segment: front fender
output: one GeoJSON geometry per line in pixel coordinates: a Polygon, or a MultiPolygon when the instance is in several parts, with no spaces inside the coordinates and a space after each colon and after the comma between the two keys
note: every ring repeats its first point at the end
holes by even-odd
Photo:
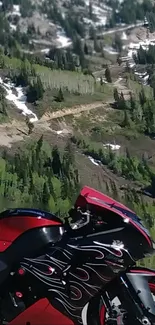
{"type": "Polygon", "coordinates": [[[149,282],[152,282],[153,277],[155,281],[155,272],[154,270],[140,267],[136,267],[131,269],[126,273],[126,276],[128,280],[132,286],[136,294],[139,298],[142,304],[142,307],[146,309],[147,311],[148,312],[155,316],[155,303],[153,299],[149,285],[149,282]]]}

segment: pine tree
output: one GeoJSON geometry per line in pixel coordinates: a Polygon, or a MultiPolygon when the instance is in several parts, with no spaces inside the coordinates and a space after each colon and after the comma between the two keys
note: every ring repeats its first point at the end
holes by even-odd
{"type": "Polygon", "coordinates": [[[121,66],[122,60],[120,55],[118,55],[117,60],[118,65],[121,66]]]}
{"type": "Polygon", "coordinates": [[[114,93],[113,93],[116,107],[119,108],[119,101],[120,99],[119,94],[117,88],[114,88],[114,93]]]}
{"type": "Polygon", "coordinates": [[[123,44],[122,40],[119,34],[117,33],[115,34],[114,45],[115,49],[120,53],[121,53],[123,44]]]}
{"type": "Polygon", "coordinates": [[[103,83],[103,79],[101,75],[100,80],[100,84],[102,87],[103,83]]]}
{"type": "Polygon", "coordinates": [[[75,52],[79,57],[80,65],[82,69],[84,69],[86,64],[85,60],[84,51],[83,45],[80,37],[76,34],[73,39],[73,47],[75,52]]]}
{"type": "Polygon", "coordinates": [[[43,85],[39,76],[38,75],[37,80],[35,80],[32,82],[34,83],[30,85],[28,90],[27,93],[27,101],[30,102],[34,102],[43,98],[44,92],[44,90],[43,85]]]}
{"type": "Polygon", "coordinates": [[[74,176],[75,186],[79,186],[80,181],[79,180],[79,176],[78,169],[75,169],[74,172],[74,176]]]}
{"type": "Polygon", "coordinates": [[[93,17],[93,10],[92,1],[90,0],[89,3],[89,19],[91,19],[92,21],[93,17]]]}
{"type": "Polygon", "coordinates": [[[37,88],[37,96],[36,100],[41,99],[43,98],[44,90],[42,82],[40,77],[38,75],[37,80],[36,86],[37,88]]]}
{"type": "Polygon", "coordinates": [[[60,176],[62,172],[62,166],[60,158],[60,154],[57,146],[54,146],[53,150],[52,151],[52,167],[54,175],[60,176]]]}
{"type": "Polygon", "coordinates": [[[145,93],[143,86],[139,94],[139,98],[141,106],[142,106],[146,103],[147,99],[145,93]]]}
{"type": "Polygon", "coordinates": [[[56,199],[54,191],[54,189],[51,176],[51,169],[50,172],[48,174],[48,185],[50,194],[56,199]]]}
{"type": "Polygon", "coordinates": [[[36,149],[36,158],[39,159],[39,154],[41,151],[43,144],[43,134],[37,142],[36,149]]]}
{"type": "Polygon", "coordinates": [[[26,124],[28,128],[28,135],[29,135],[33,132],[34,126],[35,125],[31,122],[30,121],[27,115],[26,120],[26,124]]]}
{"type": "Polygon", "coordinates": [[[67,61],[67,69],[73,71],[75,71],[75,65],[74,58],[72,54],[71,50],[67,49],[66,55],[67,61]]]}
{"type": "Polygon", "coordinates": [[[118,108],[123,110],[127,110],[127,108],[126,101],[125,101],[123,93],[121,92],[119,99],[118,106],[118,108]]]}
{"type": "Polygon", "coordinates": [[[124,118],[122,123],[122,127],[131,127],[131,120],[129,114],[129,113],[126,109],[124,112],[124,118]]]}
{"type": "Polygon", "coordinates": [[[73,165],[75,161],[74,156],[74,150],[72,145],[69,139],[65,147],[65,151],[64,153],[63,160],[66,160],[68,167],[71,165],[73,165]]]}
{"type": "Polygon", "coordinates": [[[64,101],[64,97],[61,87],[58,92],[58,94],[59,95],[55,96],[55,100],[56,102],[60,102],[64,101]]]}
{"type": "Polygon", "coordinates": [[[97,39],[96,33],[94,30],[93,37],[94,47],[94,51],[98,53],[101,51],[101,48],[97,39]]]}
{"type": "Polygon", "coordinates": [[[84,45],[84,51],[85,55],[88,55],[88,47],[86,43],[84,45]]]}
{"type": "Polygon", "coordinates": [[[62,178],[61,187],[61,196],[64,201],[68,196],[69,194],[69,186],[67,178],[65,176],[62,178]]]}
{"type": "Polygon", "coordinates": [[[47,182],[45,181],[43,189],[42,197],[42,201],[44,205],[45,208],[47,208],[49,199],[50,199],[50,194],[47,182]]]}
{"type": "Polygon", "coordinates": [[[107,67],[105,71],[105,77],[108,83],[112,83],[111,73],[109,67],[107,67]]]}
{"type": "Polygon", "coordinates": [[[32,196],[35,192],[35,187],[33,181],[33,176],[31,172],[30,176],[29,187],[29,192],[32,196]]]}
{"type": "Polygon", "coordinates": [[[134,98],[131,92],[130,95],[130,102],[131,110],[134,111],[136,107],[135,99],[134,98]]]}
{"type": "Polygon", "coordinates": [[[38,171],[38,160],[37,159],[35,150],[32,150],[31,161],[31,170],[34,171],[38,171]]]}

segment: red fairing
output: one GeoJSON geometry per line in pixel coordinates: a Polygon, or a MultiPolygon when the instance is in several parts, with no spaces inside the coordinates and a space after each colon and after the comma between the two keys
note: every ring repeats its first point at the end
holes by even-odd
{"type": "MultiPolygon", "coordinates": [[[[83,207],[88,203],[94,205],[101,206],[99,207],[109,208],[106,206],[106,202],[108,204],[117,204],[118,207],[121,207],[131,212],[134,212],[128,208],[124,205],[120,203],[108,196],[94,189],[87,186],[85,186],[81,191],[79,196],[76,201],[75,206],[79,206],[83,207]],[[93,200],[93,198],[97,198],[98,199],[97,201],[93,200]]],[[[111,211],[111,208],[110,209],[111,211]]]]}
{"type": "Polygon", "coordinates": [[[11,216],[11,217],[0,219],[0,252],[4,251],[11,245],[14,240],[26,231],[35,228],[50,226],[53,226],[60,225],[62,224],[56,221],[45,219],[38,217],[32,218],[34,217],[22,216],[23,217],[17,216],[11,216]]]}
{"type": "MultiPolygon", "coordinates": [[[[75,203],[75,207],[86,207],[87,203],[88,204],[98,207],[101,207],[107,210],[112,211],[120,216],[125,219],[128,217],[121,212],[116,209],[115,210],[115,205],[133,213],[135,213],[133,211],[128,208],[124,205],[120,203],[108,196],[92,188],[85,186],[81,191],[75,203]],[[108,205],[110,204],[111,206],[108,205]]],[[[149,244],[151,247],[152,245],[152,243],[150,239],[146,233],[136,224],[133,220],[129,219],[130,224],[134,225],[135,228],[141,232],[149,244]]]]}
{"type": "Polygon", "coordinates": [[[136,273],[140,274],[143,274],[148,275],[152,277],[152,276],[155,277],[155,271],[150,269],[150,270],[146,268],[133,268],[135,269],[130,269],[130,271],[128,272],[138,274],[136,273]]]}
{"type": "Polygon", "coordinates": [[[53,307],[52,306],[47,299],[42,299],[27,309],[8,324],[9,325],[23,325],[29,322],[32,325],[74,325],[74,323],[68,318],[62,314],[53,307]]]}

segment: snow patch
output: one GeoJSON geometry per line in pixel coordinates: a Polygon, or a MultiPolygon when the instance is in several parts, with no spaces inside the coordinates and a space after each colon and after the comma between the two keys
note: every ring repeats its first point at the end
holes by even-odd
{"type": "Polygon", "coordinates": [[[62,30],[58,30],[57,35],[57,41],[60,45],[59,44],[58,48],[65,48],[71,45],[72,43],[72,41],[66,36],[64,31],[62,30]]]}
{"type": "Polygon", "coordinates": [[[42,49],[41,52],[42,53],[49,54],[50,49],[48,48],[44,48],[46,49],[42,49]]]}
{"type": "Polygon", "coordinates": [[[38,119],[36,115],[31,110],[27,108],[26,103],[26,96],[24,95],[22,87],[15,87],[15,85],[9,81],[7,83],[3,81],[1,77],[0,78],[0,83],[6,91],[7,92],[6,99],[10,101],[20,110],[21,110],[23,115],[26,116],[34,116],[30,118],[29,119],[31,123],[36,122],[38,119]],[[17,95],[13,93],[13,89],[15,89],[17,93],[17,95]]]}
{"type": "Polygon", "coordinates": [[[129,49],[137,50],[141,47],[139,46],[142,46],[142,48],[146,49],[150,46],[148,45],[155,45],[155,39],[150,40],[148,39],[144,40],[146,41],[141,41],[137,43],[132,43],[132,41],[129,45],[129,49]]]}
{"type": "Polygon", "coordinates": [[[21,16],[20,9],[20,5],[13,5],[13,12],[12,10],[11,15],[21,16]]]}
{"type": "MultiPolygon", "coordinates": [[[[100,4],[100,6],[98,6],[94,4],[92,4],[92,11],[94,15],[95,15],[98,20],[97,22],[92,21],[92,20],[85,18],[84,19],[85,22],[91,24],[92,24],[97,27],[98,26],[104,26],[106,25],[109,12],[111,12],[112,9],[109,7],[103,4],[100,4]]],[[[86,0],[85,2],[86,6],[89,6],[89,0],[86,0]]]]}
{"type": "Polygon", "coordinates": [[[58,135],[66,135],[71,134],[71,130],[67,129],[64,128],[64,129],[56,131],[52,130],[58,135]]]}
{"type": "Polygon", "coordinates": [[[99,166],[100,165],[100,161],[96,160],[90,156],[87,156],[88,158],[94,165],[99,166]]]}
{"type": "Polygon", "coordinates": [[[100,79],[102,78],[100,77],[99,76],[96,80],[97,82],[101,82],[102,79],[102,82],[106,84],[108,83],[106,79],[104,78],[100,79]]]}
{"type": "Polygon", "coordinates": [[[132,68],[137,64],[134,63],[129,63],[129,67],[132,68]]]}
{"type": "Polygon", "coordinates": [[[102,49],[110,54],[117,55],[120,53],[116,51],[111,47],[110,46],[109,47],[105,47],[102,49]]]}
{"type": "Polygon", "coordinates": [[[18,30],[17,29],[17,26],[11,23],[10,24],[10,28],[14,31],[18,30]]]}
{"type": "Polygon", "coordinates": [[[134,64],[133,55],[137,54],[137,52],[140,48],[141,47],[146,50],[148,50],[150,44],[151,45],[155,45],[155,39],[149,40],[148,38],[147,40],[138,42],[139,43],[133,43],[131,42],[128,46],[128,53],[127,60],[125,61],[129,61],[129,63],[133,65],[134,64]]]}
{"type": "Polygon", "coordinates": [[[123,40],[127,40],[127,34],[123,31],[121,38],[123,40]]]}
{"type": "Polygon", "coordinates": [[[59,130],[55,132],[58,134],[58,135],[63,133],[63,130],[59,130]]]}
{"type": "Polygon", "coordinates": [[[143,81],[148,81],[149,77],[148,73],[143,79],[145,80],[143,81]]]}
{"type": "Polygon", "coordinates": [[[13,5],[13,8],[15,12],[20,12],[20,6],[18,5],[13,5]]]}
{"type": "Polygon", "coordinates": [[[107,10],[101,8],[95,5],[93,5],[93,12],[96,16],[98,20],[98,22],[93,23],[97,26],[105,26],[107,22],[107,10]]]}
{"type": "Polygon", "coordinates": [[[119,145],[114,144],[106,143],[108,144],[103,144],[103,147],[108,148],[110,148],[112,150],[118,150],[122,147],[119,145]]]}
{"type": "Polygon", "coordinates": [[[84,23],[89,25],[93,25],[93,21],[90,19],[86,17],[83,18],[84,23]]]}

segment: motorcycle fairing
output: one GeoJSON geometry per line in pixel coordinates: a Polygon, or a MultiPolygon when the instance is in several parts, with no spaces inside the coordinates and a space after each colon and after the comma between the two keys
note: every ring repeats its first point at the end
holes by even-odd
{"type": "Polygon", "coordinates": [[[7,210],[0,213],[0,252],[4,252],[5,251],[20,237],[27,232],[47,227],[61,228],[63,225],[62,221],[54,215],[50,213],[42,211],[35,209],[13,209],[11,210],[7,210]]]}
{"type": "Polygon", "coordinates": [[[41,299],[23,312],[10,322],[9,321],[8,325],[19,325],[28,323],[32,325],[40,325],[44,324],[49,325],[74,325],[72,321],[53,307],[46,298],[45,299],[41,299]]]}
{"type": "MultiPolygon", "coordinates": [[[[152,278],[155,278],[155,271],[150,269],[144,268],[137,267],[133,268],[126,273],[126,276],[133,288],[135,292],[137,297],[139,298],[141,303],[141,307],[147,311],[147,313],[152,314],[155,318],[155,303],[152,296],[149,285],[149,281],[152,281],[152,278]]],[[[147,316],[149,315],[144,315],[147,316]]]]}
{"type": "Polygon", "coordinates": [[[131,210],[124,205],[102,193],[98,191],[87,186],[85,186],[81,191],[75,203],[75,207],[85,207],[90,205],[102,208],[107,210],[112,211],[123,218],[125,223],[126,222],[132,224],[145,238],[149,246],[152,248],[152,241],[150,237],[150,235],[148,231],[143,225],[140,218],[131,210]]]}

